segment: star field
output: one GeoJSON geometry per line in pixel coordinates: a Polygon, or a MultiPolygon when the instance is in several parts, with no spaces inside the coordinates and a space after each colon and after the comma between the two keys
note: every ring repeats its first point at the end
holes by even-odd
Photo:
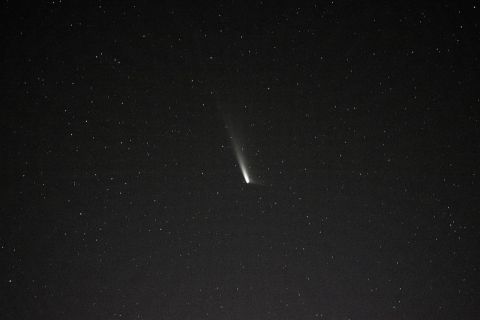
{"type": "Polygon", "coordinates": [[[332,1],[283,4],[223,2],[209,4],[125,2],[90,2],[42,1],[29,5],[6,1],[2,3],[1,150],[2,205],[0,223],[0,304],[3,319],[479,319],[479,231],[480,80],[478,2],[372,2],[332,1]]]}

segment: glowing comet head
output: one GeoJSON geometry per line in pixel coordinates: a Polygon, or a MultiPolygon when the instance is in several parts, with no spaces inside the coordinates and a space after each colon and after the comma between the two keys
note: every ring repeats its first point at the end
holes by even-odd
{"type": "Polygon", "coordinates": [[[228,130],[233,148],[234,153],[245,182],[247,184],[257,184],[257,181],[254,179],[252,180],[249,174],[249,168],[248,163],[245,157],[245,151],[243,146],[242,146],[238,137],[235,133],[231,124],[230,118],[228,115],[224,115],[225,120],[226,124],[226,129],[228,130]]]}
{"type": "Polygon", "coordinates": [[[241,148],[236,144],[234,143],[235,154],[237,158],[238,163],[245,181],[249,185],[252,181],[249,176],[246,162],[242,153],[242,148],[241,148]]]}
{"type": "Polygon", "coordinates": [[[246,169],[244,164],[242,163],[240,163],[241,170],[246,183],[248,184],[250,183],[250,179],[248,175],[248,173],[246,169]]]}

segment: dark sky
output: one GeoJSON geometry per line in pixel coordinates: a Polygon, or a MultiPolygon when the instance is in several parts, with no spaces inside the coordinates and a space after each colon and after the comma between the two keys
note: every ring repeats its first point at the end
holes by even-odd
{"type": "Polygon", "coordinates": [[[0,301],[1,319],[476,319],[480,319],[480,211],[480,60],[479,2],[427,1],[395,1],[390,4],[365,1],[326,1],[295,4],[231,1],[194,5],[176,2],[37,1],[23,5],[16,1],[1,1],[1,152],[0,301]],[[248,172],[254,183],[246,184],[240,169],[240,161],[248,162],[248,172]]]}

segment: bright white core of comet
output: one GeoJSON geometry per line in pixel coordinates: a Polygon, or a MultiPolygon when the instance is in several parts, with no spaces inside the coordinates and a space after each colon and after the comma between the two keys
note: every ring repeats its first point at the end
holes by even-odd
{"type": "Polygon", "coordinates": [[[239,164],[243,175],[246,183],[248,184],[250,183],[250,179],[249,178],[248,173],[244,164],[241,160],[239,160],[239,164]]]}
{"type": "Polygon", "coordinates": [[[249,184],[251,181],[248,172],[246,163],[243,157],[242,151],[240,147],[233,141],[234,148],[236,157],[243,176],[246,183],[249,184]]]}

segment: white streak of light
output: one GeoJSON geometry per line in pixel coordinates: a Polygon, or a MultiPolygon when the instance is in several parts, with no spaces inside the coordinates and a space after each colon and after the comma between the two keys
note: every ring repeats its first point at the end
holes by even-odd
{"type": "Polygon", "coordinates": [[[241,147],[233,140],[233,145],[236,157],[241,170],[243,176],[246,183],[248,184],[252,181],[251,180],[248,174],[247,165],[244,157],[242,151],[243,151],[241,147]]]}
{"type": "Polygon", "coordinates": [[[239,163],[240,167],[246,183],[249,184],[250,182],[250,178],[249,178],[247,170],[245,165],[244,165],[243,161],[240,160],[239,163]]]}

